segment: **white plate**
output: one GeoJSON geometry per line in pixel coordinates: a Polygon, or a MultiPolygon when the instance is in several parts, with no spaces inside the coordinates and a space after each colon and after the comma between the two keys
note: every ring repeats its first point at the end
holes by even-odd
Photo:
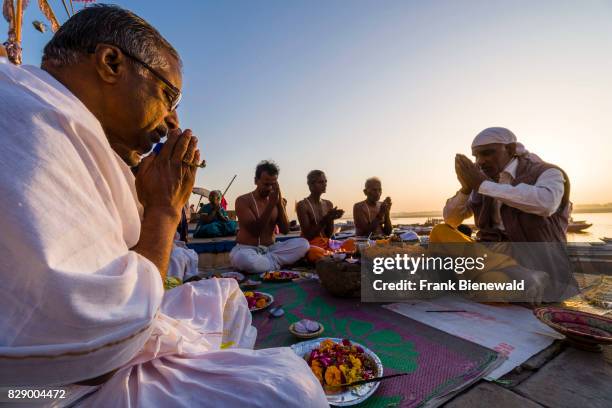
{"type": "MultiPolygon", "coordinates": [[[[342,407],[356,405],[366,400],[375,393],[381,382],[373,382],[351,387],[342,393],[332,394],[326,394],[327,400],[330,405],[338,406],[342,407]]],[[[290,347],[299,357],[304,358],[313,350],[318,347],[324,340],[329,339],[337,343],[343,340],[340,338],[334,338],[324,337],[297,343],[290,347]]],[[[378,356],[372,351],[362,345],[351,340],[351,343],[356,346],[360,346],[364,351],[365,354],[375,362],[377,369],[376,377],[383,376],[383,368],[382,363],[378,356]]]]}
{"type": "Polygon", "coordinates": [[[267,297],[268,297],[269,301],[264,307],[258,308],[257,307],[249,309],[252,312],[254,312],[266,309],[268,307],[274,302],[274,297],[270,294],[263,292],[256,291],[252,291],[252,292],[257,293],[259,293],[267,297]]]}
{"type": "Polygon", "coordinates": [[[293,271],[286,271],[281,270],[277,271],[269,271],[272,272],[283,272],[292,274],[294,276],[290,278],[279,279],[277,280],[275,279],[265,280],[264,277],[267,272],[262,273],[259,275],[263,282],[275,283],[276,282],[280,283],[281,282],[288,282],[301,277],[301,274],[298,273],[293,271]]]}
{"type": "Polygon", "coordinates": [[[221,277],[226,278],[233,278],[241,282],[245,280],[245,276],[241,273],[237,272],[224,272],[220,274],[221,277]]]}

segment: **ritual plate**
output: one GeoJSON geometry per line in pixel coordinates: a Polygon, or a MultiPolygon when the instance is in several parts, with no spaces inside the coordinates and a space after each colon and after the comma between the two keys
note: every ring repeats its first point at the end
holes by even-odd
{"type": "MultiPolygon", "coordinates": [[[[327,400],[330,405],[344,407],[358,404],[366,400],[375,393],[381,382],[373,382],[351,387],[335,393],[326,392],[326,396],[327,400]]],[[[320,346],[323,341],[328,339],[338,343],[344,339],[338,338],[331,338],[327,337],[310,340],[294,344],[290,347],[296,354],[302,358],[307,359],[312,351],[320,346]]],[[[379,357],[371,350],[358,343],[351,341],[352,345],[357,346],[362,348],[364,353],[374,364],[377,372],[373,375],[379,377],[383,375],[383,366],[379,357]]]]}
{"type": "Polygon", "coordinates": [[[555,330],[565,335],[570,342],[576,347],[590,351],[602,351],[601,344],[612,344],[612,319],[606,317],[573,310],[555,307],[542,307],[534,310],[536,317],[544,323],[555,330]]]}
{"type": "Polygon", "coordinates": [[[238,281],[239,283],[245,280],[245,276],[241,273],[237,272],[224,272],[219,275],[223,278],[232,278],[238,281]]]}
{"type": "Polygon", "coordinates": [[[250,290],[257,289],[262,283],[261,281],[257,281],[249,279],[241,283],[240,286],[243,290],[250,290]]]}
{"type": "Polygon", "coordinates": [[[355,236],[355,231],[354,230],[350,231],[340,232],[336,234],[334,234],[333,238],[339,240],[341,240],[353,237],[355,236]]]}
{"type": "Polygon", "coordinates": [[[270,294],[262,292],[254,291],[246,291],[244,293],[248,303],[249,303],[249,311],[254,312],[259,311],[265,309],[271,305],[274,301],[274,297],[270,294]],[[264,298],[266,301],[266,305],[259,307],[255,305],[250,305],[254,302],[248,299],[252,296],[247,295],[252,293],[254,299],[264,298]]]}
{"type": "Polygon", "coordinates": [[[289,271],[271,271],[269,272],[265,272],[260,275],[261,279],[265,282],[276,283],[292,281],[294,279],[300,278],[301,276],[300,274],[295,272],[289,271]]]}

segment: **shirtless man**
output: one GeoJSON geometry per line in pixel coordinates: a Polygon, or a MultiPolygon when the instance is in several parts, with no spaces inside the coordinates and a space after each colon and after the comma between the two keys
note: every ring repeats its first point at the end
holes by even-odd
{"type": "Polygon", "coordinates": [[[249,273],[259,273],[278,269],[282,266],[294,263],[305,255],[309,248],[309,242],[302,238],[297,238],[275,243],[274,229],[277,225],[281,234],[287,234],[289,230],[289,223],[286,211],[286,201],[282,196],[278,181],[279,168],[275,163],[268,161],[261,161],[256,168],[255,181],[256,189],[237,198],[235,205],[239,226],[237,238],[237,244],[230,253],[230,261],[233,267],[249,273]]]}
{"type": "Polygon", "coordinates": [[[382,187],[381,182],[377,177],[373,177],[365,181],[365,187],[363,191],[366,196],[366,200],[355,204],[353,208],[353,214],[356,231],[356,236],[383,235],[390,235],[392,232],[392,225],[390,217],[390,211],[392,204],[391,198],[387,196],[383,202],[378,201],[382,194],[382,187]]]}
{"type": "Polygon", "coordinates": [[[333,221],[342,217],[344,210],[339,209],[333,205],[331,201],[325,199],[321,199],[321,195],[326,192],[327,180],[324,172],[320,170],[312,170],[307,177],[308,186],[311,194],[297,204],[296,210],[301,229],[302,236],[310,241],[318,237],[330,238],[333,233],[333,221]]]}
{"type": "MultiPolygon", "coordinates": [[[[307,176],[307,183],[311,194],[301,201],[297,203],[296,210],[301,229],[302,237],[306,238],[310,243],[310,248],[307,255],[309,261],[314,262],[329,254],[331,250],[329,243],[331,237],[333,233],[334,220],[341,218],[345,210],[337,209],[330,200],[321,199],[321,195],[326,192],[327,180],[324,172],[320,170],[312,170],[307,176]]],[[[348,247],[342,249],[350,250],[352,244],[348,243],[348,247]]]]}

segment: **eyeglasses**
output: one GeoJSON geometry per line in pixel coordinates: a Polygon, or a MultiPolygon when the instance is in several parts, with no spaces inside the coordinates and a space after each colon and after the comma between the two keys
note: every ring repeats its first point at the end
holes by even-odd
{"type": "MultiPolygon", "coordinates": [[[[145,62],[139,58],[126,51],[122,48],[116,45],[112,45],[120,50],[123,54],[142,65],[156,77],[166,85],[167,89],[164,90],[169,102],[171,112],[175,111],[179,104],[182,98],[182,94],[180,90],[175,86],[160,73],[145,62]]],[[[95,53],[95,46],[93,46],[88,49],[88,53],[93,54],[95,53]]]]}

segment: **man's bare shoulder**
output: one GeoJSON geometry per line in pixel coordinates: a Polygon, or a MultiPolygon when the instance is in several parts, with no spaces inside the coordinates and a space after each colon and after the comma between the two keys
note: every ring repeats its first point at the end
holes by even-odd
{"type": "Polygon", "coordinates": [[[330,200],[324,199],[323,200],[323,201],[328,207],[333,208],[333,204],[330,200]]]}
{"type": "Polygon", "coordinates": [[[236,199],[236,203],[243,202],[249,199],[252,193],[249,192],[239,196],[236,199]]]}
{"type": "Polygon", "coordinates": [[[296,209],[296,211],[302,211],[306,209],[304,200],[301,200],[297,202],[295,207],[296,209]]]}

